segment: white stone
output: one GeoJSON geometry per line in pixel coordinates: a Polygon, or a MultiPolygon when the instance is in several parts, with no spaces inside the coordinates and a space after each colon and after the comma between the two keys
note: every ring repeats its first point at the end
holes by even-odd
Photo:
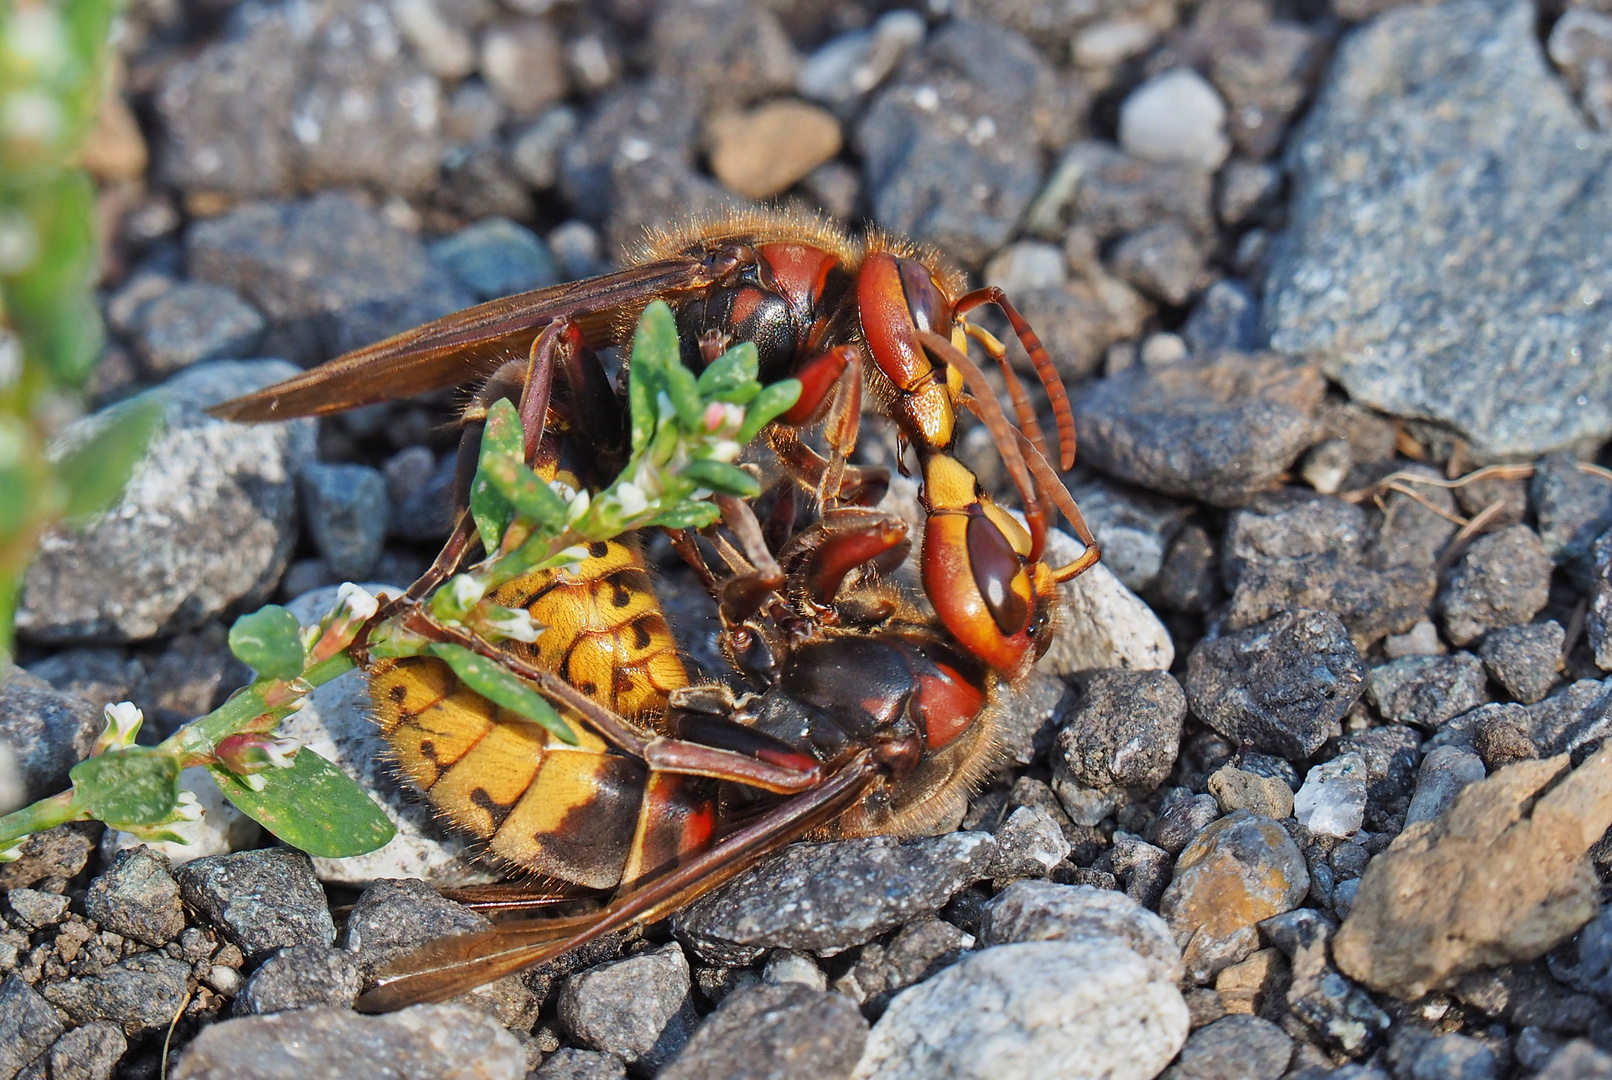
{"type": "Polygon", "coordinates": [[[1447,651],[1438,634],[1437,628],[1430,620],[1421,619],[1405,634],[1387,636],[1384,643],[1385,653],[1391,659],[1398,659],[1406,656],[1441,655],[1447,651]]]}
{"type": "Polygon", "coordinates": [[[1178,984],[1182,975],[1181,953],[1165,920],[1122,892],[1085,885],[1068,885],[1036,880],[1021,880],[1010,885],[985,905],[979,932],[980,945],[991,946],[1018,942],[1089,939],[1107,944],[1121,943],[1149,962],[1156,980],[1178,984]]]}
{"type": "Polygon", "coordinates": [[[1214,170],[1224,162],[1231,148],[1224,130],[1227,109],[1215,89],[1201,76],[1189,69],[1177,68],[1158,74],[1134,90],[1121,105],[1119,129],[1120,141],[1125,151],[1141,159],[1167,164],[1189,165],[1214,170]]]}
{"type": "Polygon", "coordinates": [[[1067,262],[1060,246],[1040,241],[1021,241],[1009,245],[1003,249],[985,265],[984,280],[987,285],[999,287],[1011,297],[1018,297],[1031,290],[1057,286],[1066,283],[1068,276],[1067,262]]]}
{"type": "Polygon", "coordinates": [[[145,844],[168,859],[171,866],[179,866],[196,859],[243,850],[255,846],[262,837],[262,827],[230,804],[205,766],[194,766],[180,771],[180,788],[194,793],[204,813],[200,821],[183,826],[183,833],[192,839],[189,843],[166,842],[149,843],[132,834],[109,829],[103,835],[100,848],[104,860],[120,851],[145,844]]]}
{"type": "Polygon", "coordinates": [[[1154,369],[1178,364],[1187,358],[1189,351],[1185,341],[1179,335],[1169,332],[1159,332],[1151,335],[1143,342],[1140,353],[1140,358],[1144,367],[1154,369]]]}
{"type": "Polygon", "coordinates": [[[8,741],[0,740],[0,814],[9,813],[28,803],[26,784],[20,770],[15,752],[8,741]]]}
{"type": "Polygon", "coordinates": [[[984,949],[897,995],[873,1029],[853,1076],[858,1080],[1068,1080],[1152,1080],[1180,1050],[1188,1031],[1190,1017],[1179,990],[1138,954],[1123,945],[1085,939],[1015,943],[984,949]]]}
{"type": "Polygon", "coordinates": [[[1076,66],[1088,69],[1100,69],[1111,68],[1148,49],[1159,37],[1159,29],[1143,19],[1119,16],[1092,24],[1080,30],[1073,39],[1071,50],[1072,58],[1076,66]]]}
{"type": "Polygon", "coordinates": [[[1304,783],[1294,797],[1294,816],[1313,834],[1347,838],[1359,831],[1362,825],[1366,802],[1367,766],[1359,754],[1347,753],[1308,770],[1304,783]]]}
{"type": "MultiPolygon", "coordinates": [[[[293,737],[352,776],[377,802],[397,827],[397,834],[386,846],[366,854],[344,859],[314,858],[315,871],[322,881],[359,886],[380,878],[420,878],[440,887],[460,887],[497,881],[501,875],[476,861],[469,838],[453,833],[436,815],[421,794],[396,777],[391,750],[374,723],[366,681],[361,673],[353,670],[320,687],[308,696],[303,707],[281,723],[279,733],[293,737]]],[[[333,606],[338,587],[332,586],[302,595],[285,606],[306,626],[315,622],[333,606]]],[[[365,584],[364,589],[373,595],[399,594],[405,590],[392,584],[365,584]]]]}
{"type": "Polygon", "coordinates": [[[391,0],[390,7],[394,21],[422,64],[437,76],[453,79],[462,78],[475,70],[477,60],[476,49],[468,34],[445,19],[434,0],[391,0]]]}
{"type": "Polygon", "coordinates": [[[841,104],[853,101],[879,85],[902,59],[923,39],[926,29],[924,18],[913,11],[897,10],[886,13],[868,30],[857,30],[836,36],[817,49],[803,64],[797,77],[796,88],[803,97],[829,104],[841,104]]]}
{"type": "Polygon", "coordinates": [[[828,986],[827,976],[810,955],[788,949],[775,949],[769,954],[762,973],[763,980],[772,985],[800,984],[825,993],[828,986]]]}

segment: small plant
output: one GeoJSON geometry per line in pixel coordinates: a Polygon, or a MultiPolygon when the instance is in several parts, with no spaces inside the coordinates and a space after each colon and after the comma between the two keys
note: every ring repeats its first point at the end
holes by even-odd
{"type": "Polygon", "coordinates": [[[78,150],[99,102],[114,0],[12,0],[0,6],[0,664],[9,659],[14,609],[22,577],[41,534],[54,523],[85,520],[115,500],[161,418],[160,407],[149,402],[109,411],[93,438],[64,453],[47,453],[47,442],[63,420],[78,413],[77,394],[101,353],[103,330],[92,292],[99,267],[94,231],[95,193],[89,177],[77,165],[78,150]]]}
{"type": "Polygon", "coordinates": [[[495,605],[486,594],[522,574],[574,564],[585,558],[588,545],[649,525],[702,528],[721,516],[709,499],[714,492],[753,498],[760,486],[734,459],[763,426],[794,404],[802,388],[796,379],[761,387],[754,344],[736,345],[696,378],[681,362],[675,323],[669,307],[659,300],[647,307],[635,333],[629,379],[630,460],[615,481],[596,494],[541,479],[524,461],[525,437],[516,408],[502,399],[489,412],[469,505],[487,556],[419,601],[377,621],[378,602],[354,584],[341,587],[335,609],[306,629],[288,610],[272,605],[237,620],[229,635],[230,649],[255,670],[256,679],[217,710],[183,727],[156,748],[133,744],[142,716],[128,703],[106,706],[107,725],[91,756],[73,768],[71,789],[0,818],[0,860],[14,855],[29,834],[67,822],[93,819],[151,840],[187,840],[187,828],[201,816],[195,797],[180,787],[181,769],[205,764],[231,803],[287,843],[324,858],[363,854],[389,842],[395,828],[355,782],[319,755],[275,733],[280,721],[301,706],[308,692],[355,667],[351,646],[365,627],[371,657],[434,656],[448,664],[468,687],[570,743],[577,739],[567,723],[534,687],[496,662],[498,642],[535,640],[543,631],[524,610],[495,605]]]}

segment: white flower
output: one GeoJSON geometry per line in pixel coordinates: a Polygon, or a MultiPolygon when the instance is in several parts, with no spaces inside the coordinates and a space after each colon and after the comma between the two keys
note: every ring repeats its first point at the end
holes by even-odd
{"type": "Polygon", "coordinates": [[[735,441],[723,439],[721,440],[712,440],[708,445],[708,455],[710,459],[732,464],[742,451],[742,446],[735,441]]]}
{"type": "Polygon", "coordinates": [[[616,493],[617,500],[624,515],[629,518],[641,515],[648,509],[648,500],[641,488],[636,483],[626,482],[617,486],[616,493]]]}
{"type": "Polygon", "coordinates": [[[26,834],[0,850],[0,865],[16,861],[22,856],[22,848],[33,834],[26,834]]]}
{"type": "Polygon", "coordinates": [[[488,604],[480,610],[481,620],[495,641],[500,638],[528,643],[535,642],[546,627],[532,619],[530,612],[523,608],[512,608],[488,604]]]}
{"type": "Polygon", "coordinates": [[[478,603],[484,595],[485,587],[470,574],[458,574],[445,585],[446,601],[459,611],[467,611],[478,603]]]}
{"type": "Polygon", "coordinates": [[[91,756],[97,756],[110,750],[121,750],[133,745],[137,733],[143,723],[143,713],[131,701],[105,705],[104,711],[105,727],[91,751],[91,756]]]}
{"type": "Polygon", "coordinates": [[[591,506],[591,496],[585,489],[577,492],[570,502],[566,516],[566,525],[573,525],[585,515],[591,506]]]}
{"type": "Polygon", "coordinates": [[[338,588],[336,610],[338,618],[352,619],[360,622],[369,619],[378,609],[378,600],[357,584],[346,582],[338,588]]]}

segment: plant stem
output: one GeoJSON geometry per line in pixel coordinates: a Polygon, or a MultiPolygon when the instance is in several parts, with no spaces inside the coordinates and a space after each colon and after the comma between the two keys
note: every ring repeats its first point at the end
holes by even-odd
{"type": "Polygon", "coordinates": [[[75,810],[73,803],[74,792],[69,790],[39,801],[0,818],[0,850],[10,847],[33,833],[50,829],[65,823],[82,818],[82,814],[75,810]]]}

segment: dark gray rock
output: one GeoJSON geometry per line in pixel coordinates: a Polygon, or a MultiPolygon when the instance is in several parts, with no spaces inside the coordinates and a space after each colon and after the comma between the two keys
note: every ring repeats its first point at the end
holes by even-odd
{"type": "Polygon", "coordinates": [[[208,283],[181,282],[137,308],[130,322],[129,334],[134,350],[148,371],[161,377],[196,362],[250,356],[260,340],[266,325],[262,315],[230,290],[208,283]]]}
{"type": "Polygon", "coordinates": [[[741,105],[758,98],[792,90],[799,61],[788,36],[773,11],[736,0],[703,3],[698,0],[674,0],[656,7],[650,29],[651,55],[656,75],[683,83],[686,95],[698,102],[708,93],[719,97],[722,102],[741,105]]]}
{"type": "Polygon", "coordinates": [[[1147,840],[1173,856],[1178,854],[1201,831],[1220,816],[1220,810],[1215,796],[1206,794],[1188,795],[1171,802],[1168,796],[1160,813],[1148,830],[1147,840]]]}
{"type": "Polygon", "coordinates": [[[1455,746],[1439,746],[1430,751],[1422,761],[1415,791],[1406,813],[1405,826],[1439,817],[1452,803],[1462,788],[1486,777],[1487,771],[1483,761],[1476,752],[1455,746]]]}
{"type": "Polygon", "coordinates": [[[1126,895],[1146,907],[1155,907],[1169,883],[1173,860],[1168,853],[1132,834],[1116,831],[1113,846],[1108,854],[1113,871],[1122,884],[1126,895]]]}
{"type": "Polygon", "coordinates": [[[1064,712],[1064,703],[1072,691],[1062,680],[1033,669],[1024,681],[1008,691],[997,730],[1000,750],[1016,764],[1028,765],[1048,751],[1056,735],[1057,726],[1064,712]]]}
{"type": "Polygon", "coordinates": [[[488,218],[433,243],[429,250],[430,257],[480,300],[490,300],[555,284],[560,281],[559,270],[547,246],[529,229],[505,218],[488,218]]]}
{"type": "MultiPolygon", "coordinates": [[[[1532,704],[1542,699],[1554,684],[1565,640],[1565,632],[1557,621],[1548,620],[1542,623],[1500,627],[1486,633],[1479,648],[1479,654],[1491,678],[1505,688],[1512,697],[1524,704],[1532,704]]],[[[1594,617],[1592,612],[1591,625],[1592,645],[1595,638],[1594,617]]]]}
{"type": "Polygon", "coordinates": [[[1547,956],[1549,971],[1561,982],[1581,992],[1592,994],[1605,1001],[1612,1001],[1612,906],[1602,906],[1594,917],[1581,928],[1575,936],[1547,956]]]}
{"type": "MultiPolygon", "coordinates": [[[[1604,670],[1612,669],[1612,530],[1597,539],[1592,549],[1591,594],[1586,627],[1596,665],[1604,670]]],[[[1558,658],[1561,647],[1558,642],[1558,658]]]]}
{"type": "Polygon", "coordinates": [[[1226,353],[1149,370],[1139,365],[1097,382],[1073,402],[1084,461],[1109,475],[1154,491],[1198,499],[1220,506],[1237,506],[1271,485],[1315,438],[1313,415],[1324,391],[1324,383],[1315,369],[1281,356],[1226,353]]]}
{"type": "Polygon", "coordinates": [[[1272,1021],[1250,1015],[1234,1015],[1225,1017],[1196,1030],[1189,1037],[1177,1062],[1163,1073],[1164,1080],[1276,1080],[1285,1073],[1293,1051],[1293,1039],[1272,1021]]]}
{"type": "Polygon", "coordinates": [[[185,917],[179,888],[164,857],[149,847],[141,846],[119,852],[106,870],[91,882],[84,899],[85,914],[105,929],[158,948],[174,939],[185,929],[185,917]]]}
{"type": "MultiPolygon", "coordinates": [[[[32,834],[18,845],[14,861],[0,865],[0,891],[30,886],[43,880],[58,879],[65,881],[75,876],[83,870],[102,832],[101,824],[93,822],[76,822],[32,834]]],[[[15,676],[8,678],[7,685],[15,684],[15,676]]],[[[6,699],[0,690],[0,707],[6,699]]],[[[54,793],[53,788],[40,794],[54,793]]]]}
{"type": "Polygon", "coordinates": [[[885,944],[874,942],[862,947],[852,968],[834,983],[834,989],[860,1004],[865,1015],[874,1018],[881,1014],[895,995],[907,987],[922,981],[955,962],[975,945],[973,937],[949,922],[929,918],[903,927],[885,944]]]}
{"type": "Polygon", "coordinates": [[[690,996],[691,984],[688,964],[680,946],[673,942],[654,950],[598,966],[568,978],[557,1000],[559,1024],[571,1038],[587,1048],[609,1052],[623,1059],[633,1071],[653,1075],[681,1050],[698,1024],[690,996]]]}
{"type": "Polygon", "coordinates": [[[35,931],[47,929],[61,923],[71,903],[71,899],[64,895],[27,888],[17,888],[9,891],[6,896],[6,902],[13,924],[26,931],[35,931]]]}
{"type": "Polygon", "coordinates": [[[716,214],[728,209],[743,209],[748,206],[691,165],[668,156],[619,162],[612,173],[611,206],[605,232],[607,248],[612,251],[627,251],[642,243],[646,233],[673,228],[695,216],[716,214]]]}
{"type": "Polygon", "coordinates": [[[1391,1038],[1387,1058],[1397,1076],[1409,1080],[1488,1080],[1497,1075],[1497,1064],[1491,1051],[1479,1040],[1460,1034],[1437,1035],[1411,1025],[1396,1026],[1391,1038]]]}
{"type": "Polygon", "coordinates": [[[1237,589],[1243,577],[1260,563],[1278,560],[1307,560],[1333,553],[1351,560],[1359,558],[1369,534],[1365,513],[1359,506],[1338,499],[1310,494],[1294,488],[1257,497],[1249,506],[1231,515],[1227,522],[1222,559],[1222,569],[1228,589],[1237,589]]]}
{"type": "Polygon", "coordinates": [[[1009,240],[1040,186],[1042,170],[1034,115],[1053,91],[1054,75],[1032,46],[1016,33],[988,22],[952,20],[933,35],[894,83],[876,95],[854,131],[854,144],[862,156],[868,196],[877,221],[886,228],[934,245],[966,265],[977,266],[1009,240]]]}
{"type": "Polygon", "coordinates": [[[1605,164],[1612,146],[1588,130],[1543,55],[1530,5],[1474,2],[1436,8],[1401,7],[1346,41],[1291,152],[1296,168],[1293,222],[1274,258],[1265,296],[1273,347],[1313,357],[1358,400],[1393,414],[1427,417],[1452,426],[1468,439],[1479,459],[1538,454],[1612,431],[1612,400],[1602,388],[1612,353],[1601,349],[1610,329],[1597,301],[1609,274],[1606,253],[1583,225],[1612,211],[1605,164]],[[1504,160],[1505,169],[1491,174],[1484,163],[1504,160]],[[1470,242],[1452,250],[1449,237],[1466,237],[1470,242]]]}
{"type": "MultiPolygon", "coordinates": [[[[148,394],[166,409],[166,429],[155,437],[118,502],[83,531],[50,531],[26,576],[16,623],[21,636],[42,643],[133,641],[194,629],[236,604],[249,610],[267,598],[285,567],[296,539],[295,471],[314,456],[314,420],[247,426],[227,424],[206,415],[202,409],[293,375],[298,369],[281,361],[220,361],[188,368],[148,394]]],[[[93,436],[119,404],[71,425],[60,437],[70,445],[93,436]]]]}
{"type": "Polygon", "coordinates": [[[117,1066],[128,1048],[128,1042],[118,1026],[104,1022],[93,1022],[69,1031],[61,1037],[22,1074],[25,1078],[41,1080],[111,1080],[117,1066]]]}
{"type": "Polygon", "coordinates": [[[75,1025],[104,1021],[120,1025],[126,1037],[137,1038],[165,1029],[184,1005],[191,965],[159,953],[140,953],[107,968],[98,974],[47,984],[42,991],[44,997],[70,1017],[75,1025]]]}
{"type": "Polygon", "coordinates": [[[812,1080],[850,1075],[866,1043],[867,1023],[853,1004],[841,995],[818,992],[799,985],[776,986],[751,985],[731,993],[697,1031],[679,1055],[659,1075],[662,1080],[701,1080],[717,1076],[738,1080],[812,1080]]]}
{"type": "Polygon", "coordinates": [[[381,552],[391,515],[385,479],[379,471],[364,465],[312,463],[305,465],[299,474],[302,503],[312,540],[334,576],[340,580],[361,581],[369,576],[381,552]]]}
{"type": "Polygon", "coordinates": [[[1109,258],[1114,272],[1148,296],[1176,307],[1187,305],[1207,284],[1206,253],[1186,226],[1175,220],[1167,220],[1122,237],[1114,246],[1109,258]]]}
{"type": "Polygon", "coordinates": [[[1289,958],[1292,973],[1286,999],[1290,1013],[1305,1026],[1320,1045],[1358,1059],[1378,1047],[1393,1023],[1366,991],[1342,975],[1329,963],[1327,945],[1335,927],[1320,912],[1309,908],[1301,908],[1261,921],[1259,931],[1289,958]]]}
{"type": "Polygon", "coordinates": [[[1117,484],[1095,481],[1074,486],[1071,491],[1102,549],[1103,563],[1132,591],[1142,593],[1153,584],[1161,570],[1167,547],[1191,509],[1173,500],[1162,499],[1117,484]]]}
{"type": "Polygon", "coordinates": [[[1399,832],[1400,825],[1394,822],[1395,815],[1403,815],[1413,794],[1417,767],[1420,758],[1421,738],[1414,729],[1404,725],[1386,725],[1353,734],[1339,743],[1340,752],[1357,753],[1365,763],[1367,770],[1367,804],[1365,827],[1373,831],[1399,832]]]}
{"type": "Polygon", "coordinates": [[[752,963],[769,946],[818,951],[865,943],[885,931],[936,912],[962,887],[987,876],[996,851],[993,840],[981,833],[956,833],[904,842],[884,837],[792,846],[685,909],[673,922],[677,936],[703,958],[716,963],[752,963]]]}
{"type": "Polygon", "coordinates": [[[78,697],[60,693],[43,680],[7,663],[0,676],[0,740],[9,749],[20,788],[8,792],[6,812],[67,788],[69,770],[88,754],[105,725],[101,710],[78,697]]]}
{"type": "Polygon", "coordinates": [[[1038,806],[1020,806],[1009,813],[993,832],[996,845],[996,854],[990,869],[990,878],[999,885],[1024,878],[1043,877],[1070,854],[1071,846],[1057,820],[1048,810],[1038,806]]]}
{"type": "Polygon", "coordinates": [[[209,1080],[226,1077],[242,1080],[276,1080],[307,1075],[308,1062],[317,1061],[323,1076],[415,1076],[446,1080],[521,1080],[527,1073],[527,1054],[522,1044],[491,1017],[460,1005],[418,1005],[390,1015],[364,1016],[344,1009],[316,1008],[234,1019],[206,1027],[169,1072],[173,1080],[209,1080]]]}
{"type": "Polygon", "coordinates": [[[1185,848],[1176,862],[1174,879],[1164,893],[1158,909],[1181,948],[1186,977],[1198,985],[1209,983],[1219,971],[1247,958],[1260,945],[1255,923],[1294,909],[1310,889],[1310,878],[1303,856],[1282,826],[1272,819],[1239,810],[1208,826],[1185,848]]]}
{"type": "Polygon", "coordinates": [[[343,948],[356,955],[362,973],[367,977],[388,962],[426,942],[439,938],[488,930],[493,924],[482,915],[443,897],[426,882],[416,879],[380,879],[370,885],[353,905],[348,917],[342,942],[343,948]]]}
{"type": "Polygon", "coordinates": [[[1209,610],[1220,594],[1218,556],[1214,541],[1200,524],[1189,522],[1178,531],[1169,546],[1150,595],[1161,608],[1182,612],[1201,613],[1209,610]]]}
{"type": "Polygon", "coordinates": [[[1557,693],[1532,705],[1526,706],[1530,736],[1541,757],[1577,750],[1612,733],[1612,687],[1602,681],[1578,680],[1557,693]]]}
{"type": "Polygon", "coordinates": [[[1222,350],[1253,351],[1265,344],[1259,303],[1247,284],[1237,280],[1223,279],[1210,285],[1194,306],[1180,334],[1194,355],[1202,355],[1222,350]]]}
{"type": "MultiPolygon", "coordinates": [[[[1016,290],[1010,297],[1043,341],[1061,378],[1070,386],[1097,373],[1111,344],[1140,334],[1152,306],[1123,281],[1100,272],[1055,284],[1016,290]]],[[[1021,365],[1028,360],[1018,348],[1010,345],[1010,356],[1021,365]]]]}
{"type": "Polygon", "coordinates": [[[264,346],[309,363],[377,340],[470,304],[473,298],[430,260],[419,240],[347,194],[323,193],[305,201],[249,204],[197,224],[187,234],[187,265],[192,278],[224,284],[254,304],[266,317],[271,327],[264,346]]]}
{"type": "Polygon", "coordinates": [[[1612,481],[1601,475],[1581,468],[1576,460],[1569,454],[1552,454],[1541,460],[1530,483],[1529,494],[1537,517],[1538,533],[1546,551],[1557,564],[1570,571],[1582,583],[1588,584],[1593,560],[1592,545],[1612,524],[1612,481]]]}
{"type": "Polygon", "coordinates": [[[307,854],[287,848],[270,848],[209,857],[187,863],[176,874],[184,901],[240,949],[253,964],[274,950],[289,945],[306,944],[328,946],[335,941],[335,929],[325,897],[307,854]]]}
{"type": "Polygon", "coordinates": [[[1487,680],[1482,662],[1470,653],[1462,651],[1445,656],[1408,656],[1371,669],[1366,690],[1369,702],[1389,721],[1409,723],[1431,732],[1452,718],[1488,701],[1487,680]]]}
{"type": "Polygon", "coordinates": [[[1384,499],[1383,518],[1370,559],[1376,565],[1387,567],[1406,566],[1433,568],[1458,529],[1451,517],[1456,514],[1455,498],[1444,486],[1441,474],[1427,466],[1413,465],[1403,470],[1409,477],[1404,485],[1409,491],[1390,491],[1384,499]],[[1427,483],[1416,482],[1425,478],[1427,483]]]}
{"type": "Polygon", "coordinates": [[[442,151],[440,88],[399,41],[399,31],[387,9],[340,1],[307,8],[291,4],[269,4],[233,20],[224,38],[166,69],[155,97],[161,137],[158,148],[159,175],[185,192],[243,197],[283,194],[295,188],[366,186],[407,196],[424,194],[435,182],[442,151]]]}
{"type": "Polygon", "coordinates": [[[1103,240],[1145,228],[1165,218],[1175,218],[1199,236],[1212,237],[1215,228],[1212,201],[1213,173],[1197,167],[1149,162],[1127,155],[1108,142],[1081,141],[1066,151],[1027,218],[1030,230],[1054,236],[1061,235],[1060,218],[1066,217],[1103,240]]]}
{"type": "Polygon", "coordinates": [[[265,1014],[318,1006],[349,1008],[362,987],[362,977],[356,960],[350,953],[315,944],[286,946],[270,954],[254,972],[234,1004],[235,1015],[265,1014]]]}
{"type": "Polygon", "coordinates": [[[581,216],[597,222],[611,216],[617,197],[617,176],[648,160],[661,171],[689,168],[693,163],[702,105],[698,95],[689,94],[673,80],[660,78],[626,85],[605,95],[582,127],[580,133],[566,144],[560,162],[559,187],[568,204],[581,216]]]}
{"type": "Polygon", "coordinates": [[[1578,991],[1557,981],[1545,963],[1537,962],[1502,965],[1473,972],[1462,976],[1453,988],[1454,995],[1464,1004],[1514,1028],[1541,1027],[1566,1035],[1593,1034],[1605,1030],[1612,1017],[1606,1005],[1590,994],[1578,991]]]}
{"type": "Polygon", "coordinates": [[[18,976],[10,974],[0,986],[0,1077],[9,1080],[47,1049],[66,1030],[49,1003],[18,976]]]}
{"type": "Polygon", "coordinates": [[[1535,533],[1525,525],[1518,524],[1476,540],[1459,559],[1444,582],[1439,598],[1446,636],[1454,645],[1463,646],[1475,641],[1489,629],[1529,622],[1548,600],[1552,564],[1535,533]]]}
{"type": "Polygon", "coordinates": [[[625,1080],[626,1074],[625,1064],[613,1055],[594,1051],[562,1048],[546,1060],[533,1076],[533,1080],[625,1080]]]}
{"type": "Polygon", "coordinates": [[[1151,790],[1163,782],[1174,764],[1188,702],[1178,682],[1166,672],[1136,672],[1113,670],[1094,673],[1075,707],[1068,712],[1054,745],[1055,758],[1075,781],[1090,788],[1137,787],[1151,790]]]}
{"type": "MultiPolygon", "coordinates": [[[[396,482],[398,470],[388,470],[389,488],[392,492],[392,512],[390,516],[390,531],[392,536],[411,543],[441,543],[451,532],[457,517],[454,507],[454,489],[456,470],[456,454],[445,454],[440,461],[427,461],[423,477],[416,477],[400,496],[396,482]]],[[[415,461],[408,464],[412,467],[420,463],[420,456],[415,454],[415,461]]],[[[426,459],[430,458],[430,452],[420,447],[426,459]]]]}
{"type": "Polygon", "coordinates": [[[1343,715],[1364,690],[1366,669],[1338,617],[1326,613],[1296,611],[1251,628],[1200,643],[1189,656],[1186,690],[1193,712],[1229,740],[1294,759],[1307,758],[1338,733],[1343,715]]]}

